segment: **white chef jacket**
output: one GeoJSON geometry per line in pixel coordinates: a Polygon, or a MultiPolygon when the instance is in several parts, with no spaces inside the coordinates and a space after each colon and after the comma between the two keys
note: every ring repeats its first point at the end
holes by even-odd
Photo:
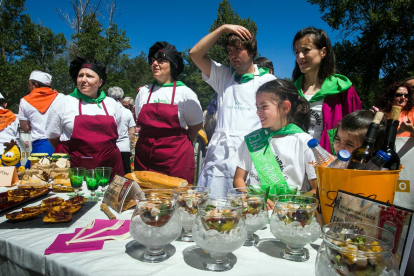
{"type": "Polygon", "coordinates": [[[31,129],[31,142],[38,140],[47,139],[46,132],[46,127],[48,119],[49,114],[51,109],[52,108],[57,105],[58,102],[66,96],[63,94],[59,93],[49,107],[47,111],[43,114],[36,109],[36,108],[31,105],[23,98],[20,101],[18,119],[22,121],[29,121],[31,129]]]}
{"type": "Polygon", "coordinates": [[[230,68],[218,63],[211,61],[210,79],[203,73],[203,80],[210,84],[218,94],[217,106],[218,110],[216,130],[211,139],[203,165],[202,170],[197,183],[198,186],[203,186],[210,187],[212,196],[226,196],[227,190],[233,187],[233,181],[238,159],[236,154],[246,134],[262,127],[259,118],[256,113],[256,92],[261,85],[269,81],[276,79],[276,77],[270,74],[260,76],[257,66],[254,64],[254,79],[248,82],[239,84],[234,79],[234,73],[230,68]]]}

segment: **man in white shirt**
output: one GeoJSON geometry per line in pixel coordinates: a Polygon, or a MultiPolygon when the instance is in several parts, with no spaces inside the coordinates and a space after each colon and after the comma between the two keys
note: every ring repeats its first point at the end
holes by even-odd
{"type": "Polygon", "coordinates": [[[203,73],[203,80],[210,84],[218,94],[217,105],[217,123],[215,131],[211,139],[200,176],[197,185],[210,187],[212,196],[226,196],[227,190],[233,187],[233,180],[237,164],[237,151],[242,142],[245,135],[261,127],[260,120],[256,113],[256,91],[263,84],[276,78],[269,73],[269,69],[259,68],[252,62],[257,53],[257,42],[255,38],[247,29],[242,26],[225,24],[219,27],[199,41],[190,51],[190,56],[194,62],[203,73]],[[224,33],[228,33],[226,41],[226,48],[232,69],[211,60],[207,57],[207,53],[224,33]]]}
{"type": "MultiPolygon", "coordinates": [[[[20,125],[23,131],[27,132],[31,131],[32,153],[47,153],[50,155],[55,151],[47,139],[45,133],[49,110],[49,107],[57,103],[60,98],[65,96],[50,88],[52,77],[52,75],[36,70],[31,73],[29,78],[28,85],[30,93],[21,99],[19,109],[18,119],[20,120],[20,125]]],[[[26,164],[26,168],[30,168],[30,160],[26,164]]]]}
{"type": "Polygon", "coordinates": [[[130,159],[132,155],[131,151],[134,146],[135,138],[135,128],[136,124],[131,111],[123,106],[121,102],[124,97],[124,91],[119,87],[115,86],[108,89],[108,96],[114,99],[119,104],[119,108],[122,112],[120,126],[118,126],[118,134],[119,136],[116,143],[121,153],[122,161],[124,169],[125,174],[131,173],[131,164],[130,159]]]}

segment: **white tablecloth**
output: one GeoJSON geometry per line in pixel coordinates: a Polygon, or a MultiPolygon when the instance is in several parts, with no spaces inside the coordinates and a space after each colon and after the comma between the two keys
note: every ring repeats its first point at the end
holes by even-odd
{"type": "MultiPolygon", "coordinates": [[[[122,241],[106,241],[102,250],[77,253],[56,254],[44,255],[45,249],[49,247],[58,235],[62,233],[73,233],[76,228],[84,227],[89,219],[107,219],[106,215],[101,211],[100,212],[100,202],[89,211],[69,228],[17,229],[0,229],[0,275],[4,276],[9,275],[91,275],[95,276],[114,275],[129,275],[133,276],[148,275],[166,275],[170,276],[197,275],[210,275],[215,272],[206,271],[202,263],[209,256],[194,243],[179,242],[175,241],[165,248],[172,253],[172,257],[164,262],[155,264],[145,263],[137,260],[141,253],[145,251],[145,247],[135,242],[132,238],[122,241]]],[[[236,263],[232,269],[222,273],[226,275],[260,275],[273,274],[294,276],[315,275],[314,270],[316,256],[321,240],[304,247],[309,251],[310,259],[305,262],[299,263],[286,260],[280,257],[280,253],[285,249],[285,245],[274,238],[269,228],[255,232],[260,238],[259,244],[255,247],[242,247],[227,256],[236,263]]],[[[119,219],[130,219],[134,210],[127,210],[120,215],[115,213],[119,219]]],[[[0,219],[0,223],[6,220],[4,214],[0,219]]],[[[7,191],[5,187],[0,187],[0,192],[7,191]]],[[[57,194],[63,198],[67,198],[66,194],[57,194]]],[[[38,201],[29,205],[39,205],[38,201]]]]}

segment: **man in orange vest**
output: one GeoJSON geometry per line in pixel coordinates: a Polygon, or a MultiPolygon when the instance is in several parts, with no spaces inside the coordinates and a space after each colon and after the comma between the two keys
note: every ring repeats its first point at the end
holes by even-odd
{"type": "MultiPolygon", "coordinates": [[[[18,118],[20,121],[20,125],[23,131],[27,132],[31,131],[32,153],[47,153],[50,155],[55,151],[47,139],[45,132],[49,107],[57,103],[60,98],[65,96],[50,88],[52,77],[50,74],[36,70],[31,73],[28,83],[29,94],[22,98],[20,102],[18,118]]],[[[26,168],[30,168],[30,163],[29,160],[26,164],[26,168]]]]}

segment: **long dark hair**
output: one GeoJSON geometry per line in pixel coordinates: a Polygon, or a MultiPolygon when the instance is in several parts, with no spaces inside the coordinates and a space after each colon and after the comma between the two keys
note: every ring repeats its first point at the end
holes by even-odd
{"type": "Polygon", "coordinates": [[[398,89],[398,88],[403,87],[407,89],[409,97],[408,98],[406,105],[403,109],[403,110],[408,111],[412,110],[414,106],[413,90],[412,89],[408,83],[399,81],[385,88],[378,99],[376,103],[376,107],[385,112],[390,112],[392,108],[394,100],[394,95],[398,89]]]}
{"type": "Polygon", "coordinates": [[[308,132],[310,121],[310,107],[308,101],[304,98],[298,94],[296,87],[289,81],[279,79],[275,79],[266,83],[259,87],[257,94],[264,93],[268,94],[272,100],[279,101],[279,109],[284,101],[289,101],[291,104],[291,108],[287,116],[287,124],[291,123],[295,124],[299,127],[306,132],[308,132]]]}
{"type": "MultiPolygon", "coordinates": [[[[332,74],[336,72],[336,65],[335,54],[332,47],[331,42],[326,32],[322,29],[317,29],[313,27],[307,27],[297,32],[293,40],[292,48],[295,53],[295,43],[299,40],[306,36],[312,39],[313,44],[320,50],[324,47],[326,48],[326,56],[322,60],[318,72],[318,79],[322,82],[332,74]]],[[[292,73],[292,78],[294,82],[299,78],[302,73],[295,59],[295,67],[292,73]]]]}

